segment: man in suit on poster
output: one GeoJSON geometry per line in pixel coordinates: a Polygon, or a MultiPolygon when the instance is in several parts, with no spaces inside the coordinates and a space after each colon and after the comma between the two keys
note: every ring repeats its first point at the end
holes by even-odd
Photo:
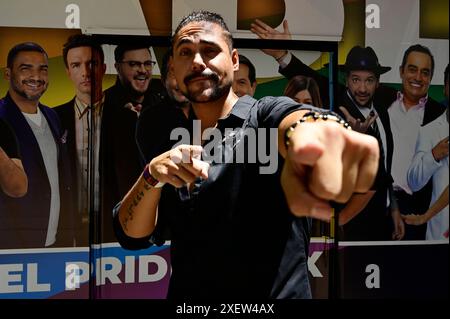
{"type": "Polygon", "coordinates": [[[117,74],[116,83],[105,91],[105,103],[102,124],[100,181],[101,185],[101,207],[102,229],[101,238],[102,242],[116,241],[110,216],[113,208],[118,201],[124,196],[140,174],[143,166],[139,149],[136,140],[136,125],[141,112],[160,103],[162,93],[166,90],[158,79],[152,79],[153,71],[156,61],[154,61],[149,47],[140,43],[126,43],[117,45],[114,51],[115,67],[117,74]]]}
{"type": "Polygon", "coordinates": [[[7,94],[0,102],[0,117],[7,122],[15,132],[22,155],[23,164],[28,180],[28,190],[26,195],[20,198],[12,198],[0,192],[0,248],[30,248],[64,246],[71,246],[75,245],[74,234],[74,214],[72,206],[73,202],[71,191],[71,186],[70,170],[68,166],[69,158],[66,147],[66,137],[63,133],[58,116],[54,110],[41,104],[39,100],[48,87],[48,56],[42,47],[35,43],[27,42],[14,46],[8,53],[5,77],[9,83],[9,89],[7,94]]]}
{"type": "MultiPolygon", "coordinates": [[[[88,143],[90,124],[89,112],[91,111],[91,72],[92,67],[98,68],[100,85],[106,69],[103,50],[99,45],[94,43],[89,36],[80,34],[69,37],[63,48],[63,58],[67,75],[74,85],[76,95],[70,101],[54,108],[60,117],[63,128],[67,131],[67,141],[70,158],[70,165],[76,198],[73,204],[78,214],[77,245],[82,246],[88,245],[88,237],[89,221],[88,210],[89,206],[88,199],[89,186],[88,182],[89,176],[88,171],[89,167],[88,158],[89,147],[88,143]]],[[[94,101],[94,119],[95,127],[93,131],[94,137],[94,177],[95,181],[94,188],[94,210],[99,211],[100,188],[99,183],[99,157],[101,126],[103,107],[103,100],[94,101]]]]}

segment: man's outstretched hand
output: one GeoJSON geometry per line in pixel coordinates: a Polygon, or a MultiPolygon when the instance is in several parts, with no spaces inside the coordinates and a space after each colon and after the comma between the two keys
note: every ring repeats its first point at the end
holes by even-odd
{"type": "Polygon", "coordinates": [[[343,114],[346,120],[349,124],[353,130],[362,133],[366,133],[368,129],[376,120],[378,116],[376,113],[372,112],[367,116],[365,121],[363,122],[359,119],[352,117],[345,107],[341,106],[339,108],[343,114]]]}
{"type": "MultiPolygon", "coordinates": [[[[257,18],[253,24],[252,22],[250,31],[262,39],[271,39],[290,40],[292,37],[289,28],[287,20],[283,20],[283,32],[280,32],[274,29],[262,21],[257,18]]],[[[271,56],[277,60],[285,54],[286,54],[286,50],[266,49],[261,49],[264,53],[271,56]]]]}
{"type": "Polygon", "coordinates": [[[377,140],[372,136],[345,129],[339,123],[327,121],[310,122],[298,124],[290,139],[290,143],[281,177],[281,183],[289,206],[292,213],[297,216],[309,216],[327,221],[331,219],[332,209],[328,202],[330,200],[343,203],[349,200],[353,193],[363,193],[368,191],[373,183],[378,169],[379,157],[379,148],[377,140]]]}

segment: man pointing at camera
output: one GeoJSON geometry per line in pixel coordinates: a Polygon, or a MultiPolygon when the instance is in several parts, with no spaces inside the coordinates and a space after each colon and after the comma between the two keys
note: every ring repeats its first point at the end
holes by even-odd
{"type": "Polygon", "coordinates": [[[311,298],[307,269],[310,217],[328,221],[333,213],[328,200],[344,202],[355,192],[366,192],[371,187],[377,170],[379,154],[376,138],[346,129],[348,125],[335,115],[320,109],[298,104],[288,98],[267,97],[258,101],[248,96],[238,98],[232,91],[233,74],[239,66],[238,52],[233,47],[231,34],[222,18],[214,13],[202,11],[192,13],[182,19],[174,34],[172,67],[180,89],[191,102],[197,120],[201,120],[201,131],[223,136],[214,151],[226,153],[244,149],[246,162],[218,161],[206,162],[200,154],[210,140],[204,133],[201,145],[180,145],[150,161],[133,187],[115,209],[114,223],[117,236],[123,247],[131,249],[147,248],[152,244],[161,244],[167,239],[171,239],[171,254],[172,274],[168,294],[169,298],[199,298],[214,299],[226,297],[249,298],[311,298]],[[250,143],[244,148],[235,146],[248,141],[242,131],[253,130],[259,135],[268,134],[269,128],[278,128],[278,170],[273,174],[260,174],[261,161],[251,161],[255,147],[250,143]],[[177,192],[176,209],[165,210],[164,199],[165,191],[174,186],[177,192]],[[227,148],[231,139],[233,148],[227,148]]]}

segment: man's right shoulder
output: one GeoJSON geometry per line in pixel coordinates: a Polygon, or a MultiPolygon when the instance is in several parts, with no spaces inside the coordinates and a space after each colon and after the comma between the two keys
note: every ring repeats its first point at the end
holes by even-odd
{"type": "Polygon", "coordinates": [[[5,98],[0,98],[0,107],[4,107],[7,103],[7,99],[4,97],[5,98]]]}
{"type": "Polygon", "coordinates": [[[2,115],[6,110],[8,102],[6,98],[1,98],[0,101],[0,115],[2,115]]]}

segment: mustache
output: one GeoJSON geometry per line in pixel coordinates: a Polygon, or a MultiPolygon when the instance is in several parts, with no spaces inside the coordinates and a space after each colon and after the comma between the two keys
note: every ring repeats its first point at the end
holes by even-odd
{"type": "Polygon", "coordinates": [[[219,78],[217,74],[211,71],[203,70],[205,71],[192,73],[186,76],[184,80],[184,83],[187,85],[188,82],[196,78],[201,77],[209,79],[215,82],[219,82],[219,78]]]}

